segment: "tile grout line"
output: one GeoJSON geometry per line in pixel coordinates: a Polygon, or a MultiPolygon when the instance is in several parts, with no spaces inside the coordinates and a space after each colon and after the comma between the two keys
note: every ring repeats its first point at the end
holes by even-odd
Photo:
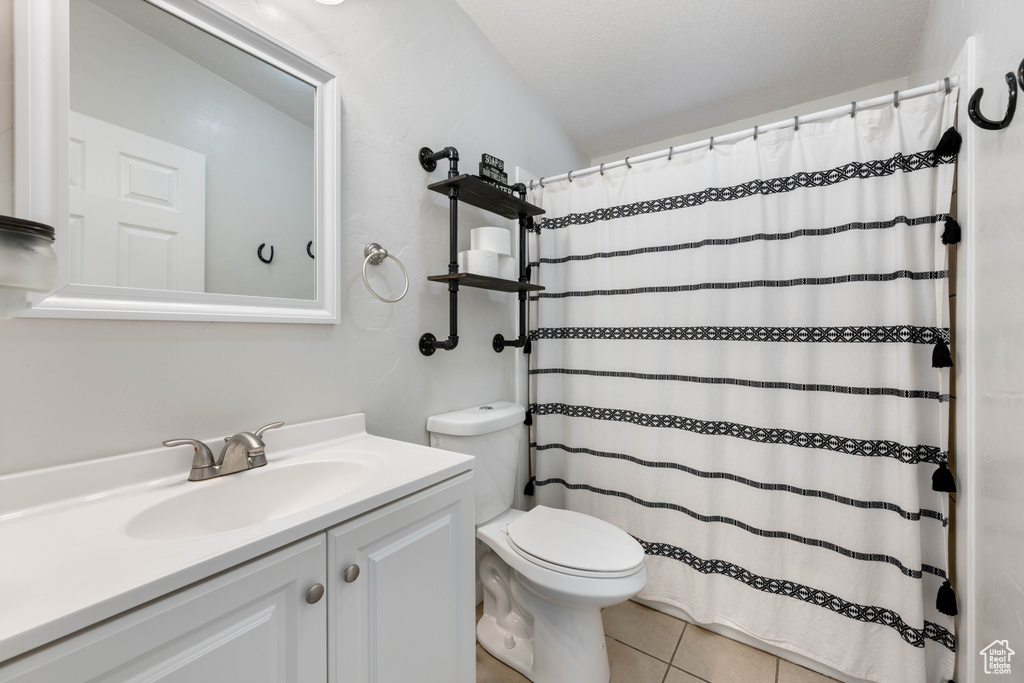
{"type": "Polygon", "coordinates": [[[775,683],[778,683],[779,680],[780,668],[781,659],[778,657],[776,657],[776,666],[775,679],[775,683]]]}
{"type": "Polygon", "coordinates": [[[668,663],[669,665],[662,680],[662,683],[666,681],[669,673],[673,667],[672,663],[679,648],[684,634],[688,625],[689,624],[683,620],[683,629],[671,656],[668,663]]]}

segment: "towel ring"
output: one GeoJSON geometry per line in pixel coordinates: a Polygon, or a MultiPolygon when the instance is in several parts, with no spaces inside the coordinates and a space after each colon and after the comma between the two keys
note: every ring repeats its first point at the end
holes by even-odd
{"type": "Polygon", "coordinates": [[[362,275],[363,281],[369,292],[377,299],[385,303],[395,303],[401,300],[405,296],[408,291],[409,285],[409,279],[408,274],[403,264],[394,255],[390,253],[380,245],[376,243],[371,243],[366,246],[364,250],[365,259],[362,268],[362,275]],[[381,296],[373,290],[367,278],[366,270],[367,264],[379,265],[388,257],[395,261],[402,271],[405,281],[405,286],[401,294],[396,299],[388,299],[381,296]]]}

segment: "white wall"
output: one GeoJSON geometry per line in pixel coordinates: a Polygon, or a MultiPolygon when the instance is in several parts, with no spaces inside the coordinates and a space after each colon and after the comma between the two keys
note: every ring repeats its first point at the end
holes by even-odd
{"type": "MultiPolygon", "coordinates": [[[[206,227],[205,292],[305,299],[315,298],[315,268],[304,247],[314,238],[315,154],[312,130],[91,3],[80,0],[71,3],[70,109],[202,154],[206,157],[206,227]],[[260,243],[274,246],[274,261],[269,266],[259,261],[256,251],[260,243]]],[[[309,111],[313,110],[314,90],[309,86],[309,111]]]]}
{"type": "MultiPolygon", "coordinates": [[[[1024,498],[1024,327],[1024,122],[1021,110],[1008,129],[998,132],[983,131],[969,122],[965,111],[972,92],[964,91],[960,101],[960,130],[968,135],[962,155],[959,191],[964,238],[959,248],[957,393],[958,421],[958,565],[960,606],[958,683],[987,680],[979,651],[996,639],[1006,639],[1017,654],[1012,663],[1014,680],[1024,676],[1024,498]],[[965,160],[974,166],[973,175],[965,175],[965,160]],[[970,213],[964,216],[965,199],[970,213]]],[[[912,67],[911,82],[923,82],[944,76],[953,66],[967,37],[976,35],[979,84],[986,89],[980,108],[987,117],[1000,120],[1006,110],[1007,96],[1004,73],[1016,71],[1024,55],[1024,4],[1017,0],[935,0],[912,67]]]]}
{"type": "MultiPolygon", "coordinates": [[[[336,326],[19,319],[0,322],[0,474],[148,448],[171,436],[212,438],[279,420],[295,422],[365,411],[371,433],[426,444],[426,416],[492,400],[514,398],[513,352],[493,353],[489,340],[497,332],[513,336],[512,308],[492,301],[485,291],[464,290],[460,295],[460,341],[458,349],[423,358],[415,345],[424,331],[447,337],[447,288],[425,280],[426,275],[447,272],[447,199],[424,189],[427,182],[444,178],[443,166],[428,175],[416,163],[419,147],[457,146],[469,171],[483,151],[544,174],[584,165],[588,160],[453,0],[350,0],[333,7],[306,0],[218,0],[220,4],[321,61],[339,75],[342,102],[341,155],[342,323],[336,326]],[[378,241],[404,261],[411,279],[409,295],[397,305],[383,305],[366,292],[359,273],[365,243],[378,241]]],[[[0,212],[10,213],[11,203],[11,0],[0,0],[0,212]]],[[[468,228],[496,222],[492,215],[468,209],[462,211],[461,249],[468,249],[468,228]]],[[[401,284],[390,260],[375,273],[376,285],[389,294],[401,284]]]]}

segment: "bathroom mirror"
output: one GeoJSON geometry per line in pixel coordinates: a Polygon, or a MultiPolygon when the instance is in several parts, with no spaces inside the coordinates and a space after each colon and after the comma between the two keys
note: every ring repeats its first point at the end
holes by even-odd
{"type": "Polygon", "coordinates": [[[26,316],[171,320],[227,320],[251,322],[337,322],[338,312],[337,96],[335,76],[294,50],[203,0],[15,0],[15,214],[56,227],[59,277],[56,292],[36,298],[26,316]]]}

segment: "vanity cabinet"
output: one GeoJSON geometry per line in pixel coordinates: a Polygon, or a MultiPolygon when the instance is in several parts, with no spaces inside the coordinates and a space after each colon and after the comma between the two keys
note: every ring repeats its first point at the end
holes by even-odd
{"type": "Polygon", "coordinates": [[[0,683],[97,683],[101,682],[220,683],[239,680],[248,683],[431,683],[471,683],[475,680],[472,474],[466,472],[151,602],[0,665],[0,683]],[[317,600],[315,587],[319,584],[327,589],[317,600]]]}
{"type": "Polygon", "coordinates": [[[328,680],[332,683],[473,683],[475,679],[475,610],[473,500],[472,480],[464,475],[328,531],[328,565],[333,568],[328,580],[329,635],[328,656],[328,680]]]}
{"type": "Polygon", "coordinates": [[[311,586],[326,583],[326,539],[322,533],[264,556],[59,641],[0,668],[0,681],[15,683],[133,682],[188,683],[222,683],[226,681],[320,683],[326,679],[326,642],[327,600],[307,604],[306,594],[311,586]]]}

